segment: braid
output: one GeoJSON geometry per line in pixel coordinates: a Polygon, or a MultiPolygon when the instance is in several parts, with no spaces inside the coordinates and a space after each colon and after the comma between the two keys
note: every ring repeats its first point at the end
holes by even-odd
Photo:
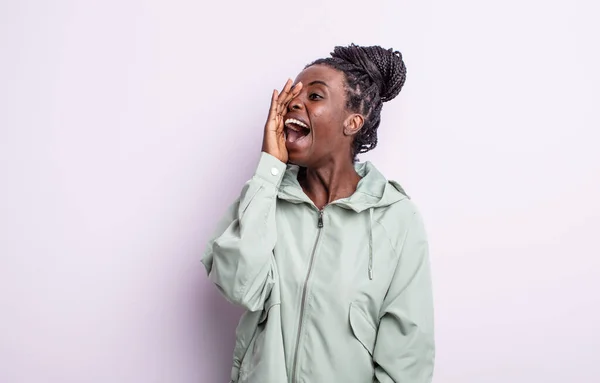
{"type": "Polygon", "coordinates": [[[344,73],[346,82],[347,98],[347,108],[354,112],[362,114],[365,118],[364,125],[355,137],[353,144],[353,160],[357,161],[356,154],[368,152],[377,146],[377,132],[380,122],[380,115],[383,103],[391,100],[398,95],[405,81],[406,75],[406,68],[400,52],[378,46],[365,47],[352,44],[346,47],[336,46],[330,57],[319,59],[307,65],[306,67],[322,64],[327,65],[344,73]]]}

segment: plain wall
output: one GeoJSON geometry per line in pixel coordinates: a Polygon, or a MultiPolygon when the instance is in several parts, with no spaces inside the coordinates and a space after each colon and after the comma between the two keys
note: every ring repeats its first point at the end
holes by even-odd
{"type": "Polygon", "coordinates": [[[378,149],[360,159],[373,161],[388,177],[399,181],[423,212],[430,237],[435,296],[437,353],[434,383],[600,382],[600,228],[599,7],[594,1],[361,1],[293,2],[271,1],[53,1],[0,1],[0,383],[135,383],[208,383],[228,381],[235,326],[241,310],[231,307],[208,281],[199,260],[213,226],[253,172],[260,150],[261,136],[272,90],[292,78],[310,61],[328,55],[335,45],[376,44],[402,51],[408,70],[406,84],[399,97],[384,106],[378,149]]]}

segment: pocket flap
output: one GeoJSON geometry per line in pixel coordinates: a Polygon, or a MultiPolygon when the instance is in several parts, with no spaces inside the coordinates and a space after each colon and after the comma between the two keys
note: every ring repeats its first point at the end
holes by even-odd
{"type": "Polygon", "coordinates": [[[371,356],[373,355],[377,332],[376,329],[368,318],[366,313],[354,304],[351,304],[349,318],[352,331],[357,340],[361,343],[371,356]]]}

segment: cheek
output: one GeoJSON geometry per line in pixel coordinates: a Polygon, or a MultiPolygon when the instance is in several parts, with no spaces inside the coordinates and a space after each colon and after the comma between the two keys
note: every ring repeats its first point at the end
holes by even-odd
{"type": "Polygon", "coordinates": [[[340,120],[340,116],[336,113],[329,107],[325,105],[311,109],[312,119],[315,124],[318,128],[318,136],[323,137],[333,138],[337,136],[341,131],[341,129],[337,129],[342,123],[340,120]]]}
{"type": "Polygon", "coordinates": [[[322,107],[315,107],[311,109],[312,118],[315,119],[319,119],[323,118],[323,115],[325,111],[326,111],[324,107],[320,106],[322,107]]]}

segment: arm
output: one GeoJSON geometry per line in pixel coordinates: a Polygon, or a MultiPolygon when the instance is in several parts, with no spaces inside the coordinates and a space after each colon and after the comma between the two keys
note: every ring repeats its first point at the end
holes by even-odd
{"type": "Polygon", "coordinates": [[[257,311],[262,309],[274,283],[274,270],[276,266],[273,252],[277,237],[275,214],[278,189],[284,174],[288,157],[285,140],[283,116],[290,101],[297,96],[302,88],[301,82],[293,87],[292,81],[288,79],[280,95],[275,89],[272,95],[271,104],[263,136],[263,147],[258,166],[254,175],[244,188],[239,199],[233,204],[218,226],[217,231],[208,244],[202,260],[210,278],[229,301],[242,306],[251,311],[257,311]]]}
{"type": "Polygon", "coordinates": [[[273,269],[275,265],[273,253],[277,237],[275,214],[277,192],[286,167],[284,163],[269,154],[262,152],[255,174],[245,185],[239,198],[230,208],[219,224],[216,232],[207,245],[202,261],[205,266],[210,279],[230,302],[240,305],[251,311],[261,310],[273,286],[273,269]]]}
{"type": "Polygon", "coordinates": [[[434,338],[433,303],[428,245],[426,234],[420,213],[416,211],[400,250],[400,255],[394,276],[384,302],[373,357],[375,365],[376,382],[387,383],[428,383],[432,380],[435,353],[434,338]]]}

